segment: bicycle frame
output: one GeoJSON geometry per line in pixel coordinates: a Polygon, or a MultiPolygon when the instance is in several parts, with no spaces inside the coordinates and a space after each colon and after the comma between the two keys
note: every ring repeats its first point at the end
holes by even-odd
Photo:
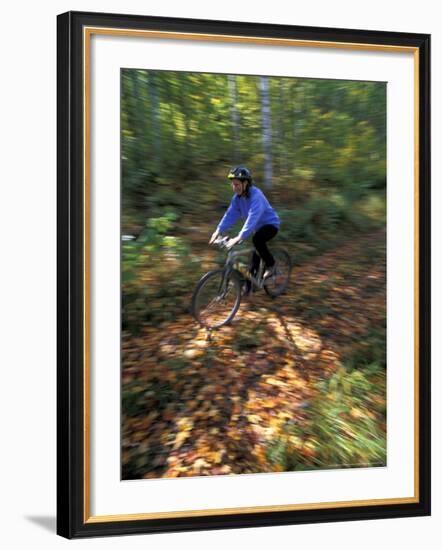
{"type": "MultiPolygon", "coordinates": [[[[226,274],[228,274],[234,268],[234,264],[238,261],[238,258],[245,257],[249,255],[256,250],[252,247],[236,251],[232,250],[228,252],[225,264],[226,274]]],[[[264,284],[263,275],[264,267],[264,263],[260,257],[260,262],[257,275],[256,277],[249,273],[246,276],[254,285],[260,289],[262,289],[264,284]]]]}

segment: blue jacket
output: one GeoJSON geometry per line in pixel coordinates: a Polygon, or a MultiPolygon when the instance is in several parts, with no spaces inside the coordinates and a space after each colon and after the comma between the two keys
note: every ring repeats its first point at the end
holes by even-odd
{"type": "Polygon", "coordinates": [[[277,214],[263,193],[259,188],[252,186],[249,191],[249,197],[240,197],[235,194],[226,212],[218,226],[219,233],[222,233],[238,221],[240,217],[246,220],[239,235],[242,240],[246,239],[254,232],[255,232],[265,225],[270,224],[279,228],[280,224],[280,220],[277,214]]]}

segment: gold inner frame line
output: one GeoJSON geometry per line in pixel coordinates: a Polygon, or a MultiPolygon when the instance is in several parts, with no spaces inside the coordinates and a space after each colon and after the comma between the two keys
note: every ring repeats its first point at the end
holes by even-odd
{"type": "Polygon", "coordinates": [[[84,402],[83,409],[84,431],[84,523],[94,523],[171,518],[202,517],[206,516],[268,512],[311,510],[357,506],[375,506],[397,504],[419,503],[419,278],[419,105],[419,49],[415,47],[339,42],[315,41],[196,33],[118,29],[103,27],[84,27],[83,32],[84,134],[83,162],[84,174],[84,197],[83,201],[84,221],[84,271],[83,275],[84,291],[84,402]],[[414,242],[414,381],[415,385],[414,405],[415,409],[414,422],[414,495],[410,497],[329,502],[227,508],[113,515],[107,516],[91,516],[90,452],[91,448],[90,383],[91,367],[90,358],[90,251],[91,247],[90,228],[90,176],[91,160],[90,156],[91,106],[91,38],[94,34],[99,35],[220,42],[243,43],[264,45],[338,49],[348,50],[414,54],[414,242]]]}

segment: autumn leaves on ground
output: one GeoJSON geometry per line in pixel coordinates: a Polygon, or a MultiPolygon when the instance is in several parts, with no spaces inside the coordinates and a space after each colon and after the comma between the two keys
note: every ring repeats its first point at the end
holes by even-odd
{"type": "MultiPolygon", "coordinates": [[[[122,352],[122,478],[130,479],[252,473],[386,465],[385,275],[385,231],[377,230],[347,241],[298,265],[295,260],[289,287],[285,294],[273,300],[262,291],[243,302],[232,324],[215,331],[210,339],[188,312],[178,314],[172,319],[146,323],[138,332],[123,330],[122,352]]],[[[206,269],[193,273],[194,285],[206,269]]],[[[190,300],[193,289],[189,284],[186,299],[190,300]]],[[[167,296],[162,303],[166,308],[167,296]]]]}

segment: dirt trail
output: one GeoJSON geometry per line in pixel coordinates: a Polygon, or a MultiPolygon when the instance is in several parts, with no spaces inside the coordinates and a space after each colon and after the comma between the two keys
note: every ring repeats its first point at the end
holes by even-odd
{"type": "MultiPolygon", "coordinates": [[[[269,460],[266,449],[288,426],[303,422],[318,381],[331,375],[349,356],[369,345],[364,337],[370,329],[385,323],[385,232],[376,232],[345,244],[293,270],[290,286],[285,295],[273,300],[260,291],[242,305],[232,324],[219,330],[210,339],[188,314],[158,328],[146,328],[140,336],[123,339],[123,478],[149,478],[278,471],[280,467],[269,460]]],[[[309,453],[309,447],[298,441],[299,453],[309,453]]]]}

